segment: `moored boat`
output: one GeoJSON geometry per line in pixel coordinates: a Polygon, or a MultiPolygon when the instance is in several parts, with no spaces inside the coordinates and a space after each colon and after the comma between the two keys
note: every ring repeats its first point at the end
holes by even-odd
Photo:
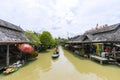
{"type": "Polygon", "coordinates": [[[17,62],[11,65],[4,70],[6,71],[3,71],[4,74],[8,74],[12,73],[16,71],[21,67],[24,65],[24,60],[20,61],[19,59],[17,62]]]}
{"type": "Polygon", "coordinates": [[[18,67],[15,67],[11,66],[7,68],[3,73],[5,74],[9,74],[14,72],[18,70],[18,67]]]}

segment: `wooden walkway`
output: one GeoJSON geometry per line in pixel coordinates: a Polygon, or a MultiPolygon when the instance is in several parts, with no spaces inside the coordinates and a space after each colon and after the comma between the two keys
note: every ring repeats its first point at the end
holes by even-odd
{"type": "Polygon", "coordinates": [[[111,62],[115,62],[115,60],[111,58],[109,59],[98,56],[94,55],[91,55],[90,58],[92,60],[96,60],[100,62],[100,64],[103,64],[104,62],[108,62],[106,63],[111,62]]]}

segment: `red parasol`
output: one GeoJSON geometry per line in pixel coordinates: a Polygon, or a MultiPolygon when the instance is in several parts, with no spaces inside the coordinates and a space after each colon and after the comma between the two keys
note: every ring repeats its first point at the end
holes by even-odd
{"type": "Polygon", "coordinates": [[[27,44],[22,44],[18,47],[19,49],[19,50],[26,53],[30,53],[34,51],[33,47],[31,45],[27,44]]]}

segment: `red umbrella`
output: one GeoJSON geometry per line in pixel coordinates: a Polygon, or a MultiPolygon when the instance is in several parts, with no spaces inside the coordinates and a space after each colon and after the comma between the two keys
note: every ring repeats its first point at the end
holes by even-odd
{"type": "Polygon", "coordinates": [[[22,44],[18,47],[19,49],[19,50],[26,53],[30,53],[34,51],[33,47],[31,45],[27,44],[22,44]]]}

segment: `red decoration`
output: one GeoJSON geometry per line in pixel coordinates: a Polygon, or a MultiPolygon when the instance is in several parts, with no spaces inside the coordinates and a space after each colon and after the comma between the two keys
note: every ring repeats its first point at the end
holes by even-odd
{"type": "Polygon", "coordinates": [[[34,51],[33,47],[31,45],[27,44],[20,44],[22,45],[18,45],[20,46],[18,47],[20,51],[24,52],[25,53],[30,53],[34,51]]]}

